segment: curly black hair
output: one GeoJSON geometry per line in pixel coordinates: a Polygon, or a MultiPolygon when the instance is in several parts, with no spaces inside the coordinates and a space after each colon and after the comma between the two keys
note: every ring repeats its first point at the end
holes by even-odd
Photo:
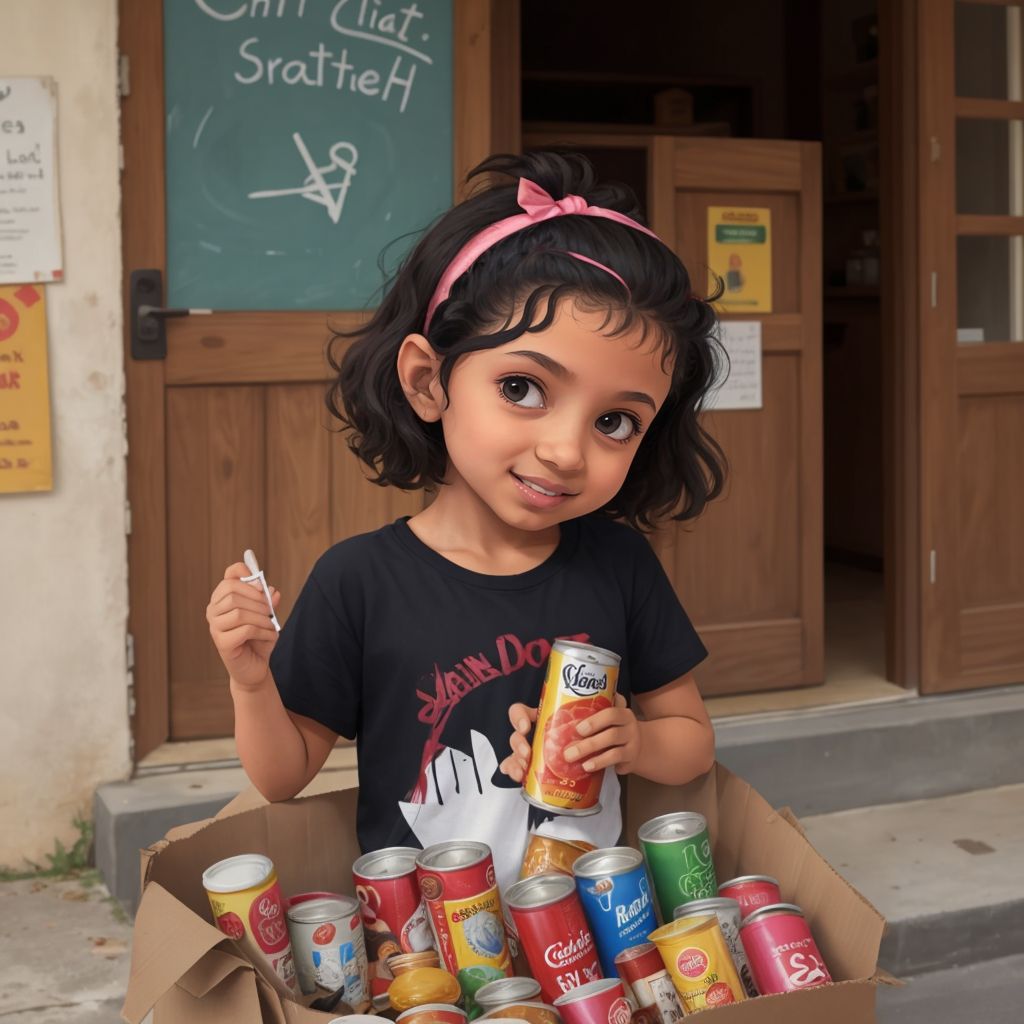
{"type": "Polygon", "coordinates": [[[672,377],[669,395],[643,437],[621,489],[601,511],[644,531],[663,518],[683,520],[695,517],[723,490],[725,455],[698,420],[705,396],[718,379],[726,357],[717,338],[717,319],[711,304],[722,292],[721,281],[708,299],[694,294],[686,268],[670,247],[644,233],[607,219],[574,215],[555,217],[525,228],[490,247],[455,283],[448,298],[437,307],[427,331],[424,322],[428,304],[444,270],[468,240],[494,222],[522,212],[517,203],[518,178],[529,178],[556,199],[571,194],[644,223],[634,192],[622,184],[597,181],[592,164],[581,154],[549,150],[490,156],[468,174],[480,184],[471,196],[438,218],[402,262],[372,318],[359,330],[332,332],[327,357],[336,374],[327,394],[328,409],[343,425],[349,447],[374,473],[373,482],[411,490],[442,484],[448,464],[441,424],[421,421],[402,392],[395,364],[399,347],[409,333],[424,333],[441,360],[440,381],[445,391],[457,358],[473,351],[499,346],[550,326],[563,299],[606,313],[605,325],[612,336],[638,325],[661,346],[672,377]],[[578,253],[614,269],[628,287],[628,296],[613,275],[567,255],[578,253]]]}

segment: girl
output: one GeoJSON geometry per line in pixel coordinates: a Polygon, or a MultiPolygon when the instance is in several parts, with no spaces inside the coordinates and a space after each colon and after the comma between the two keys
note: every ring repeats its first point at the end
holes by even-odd
{"type": "Polygon", "coordinates": [[[642,534],[658,516],[693,517],[722,489],[721,451],[698,424],[698,411],[717,370],[712,307],[691,293],[688,275],[676,255],[641,224],[634,195],[622,186],[596,183],[590,164],[580,156],[541,152],[490,158],[471,173],[506,175],[440,217],[407,258],[368,326],[332,342],[333,383],[327,404],[349,432],[348,444],[382,485],[433,489],[434,501],[420,513],[333,546],[315,565],[279,638],[270,623],[263,596],[239,579],[249,572],[241,563],[228,568],[206,611],[213,639],[230,675],[239,755],[252,782],[270,801],[294,797],[317,773],[340,734],[358,743],[358,837],[363,850],[473,837],[491,845],[500,884],[515,879],[529,830],[613,846],[621,829],[618,774],[631,772],[667,784],[682,784],[711,768],[714,734],[691,672],[706,652],[642,534]],[[562,756],[590,771],[606,768],[601,813],[586,818],[547,815],[526,804],[520,793],[547,655],[560,636],[582,640],[620,653],[619,702],[580,724],[562,756]]]}

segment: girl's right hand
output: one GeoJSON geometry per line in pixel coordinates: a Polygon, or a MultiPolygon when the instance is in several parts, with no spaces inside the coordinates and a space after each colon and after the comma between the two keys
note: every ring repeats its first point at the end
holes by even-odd
{"type": "MultiPolygon", "coordinates": [[[[270,674],[269,657],[277,641],[278,634],[271,621],[262,587],[257,582],[247,583],[241,579],[251,573],[243,563],[237,562],[226,568],[223,579],[213,591],[206,613],[213,642],[233,682],[245,689],[255,690],[264,685],[270,674]]],[[[275,611],[280,601],[280,592],[275,588],[269,587],[275,611]]]]}

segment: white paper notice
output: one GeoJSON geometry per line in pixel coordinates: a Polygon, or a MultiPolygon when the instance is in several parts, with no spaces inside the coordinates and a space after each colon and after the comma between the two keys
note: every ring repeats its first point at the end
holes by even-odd
{"type": "Polygon", "coordinates": [[[57,84],[54,78],[0,77],[0,284],[61,281],[63,276],[56,146],[57,84]]]}
{"type": "Polygon", "coordinates": [[[762,409],[762,348],[761,321],[739,321],[731,320],[720,320],[720,338],[729,358],[728,377],[710,392],[703,408],[719,410],[762,409]]]}

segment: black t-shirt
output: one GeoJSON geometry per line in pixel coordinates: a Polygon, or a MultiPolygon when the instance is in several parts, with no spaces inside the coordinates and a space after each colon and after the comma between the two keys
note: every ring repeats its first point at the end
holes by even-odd
{"type": "Polygon", "coordinates": [[[500,883],[515,879],[529,830],[613,846],[621,829],[618,780],[614,770],[606,771],[599,815],[550,817],[526,804],[516,784],[497,769],[510,750],[509,706],[518,701],[537,706],[550,644],[559,637],[586,641],[622,655],[618,691],[625,696],[657,689],[689,673],[707,654],[649,544],[634,530],[596,515],[562,523],[558,548],[540,565],[520,575],[492,576],[461,568],[425,545],[401,519],[374,532],[351,538],[330,548],[316,564],[283,628],[270,662],[285,707],[357,742],[360,792],[356,833],[364,852],[394,845],[424,846],[455,838],[478,838],[491,845],[500,883]]]}

